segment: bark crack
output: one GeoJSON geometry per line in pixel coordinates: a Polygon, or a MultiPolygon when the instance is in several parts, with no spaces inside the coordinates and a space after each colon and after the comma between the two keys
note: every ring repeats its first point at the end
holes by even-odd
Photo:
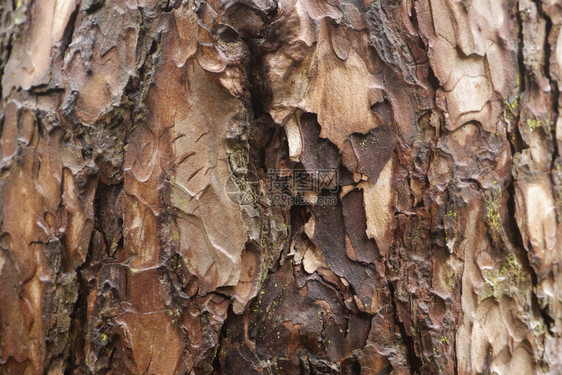
{"type": "Polygon", "coordinates": [[[404,324],[400,318],[398,314],[398,309],[397,304],[395,298],[395,290],[392,282],[388,282],[389,291],[390,299],[393,309],[393,315],[395,324],[398,326],[402,339],[402,341],[406,348],[406,354],[409,367],[412,374],[421,374],[422,362],[421,358],[416,354],[415,343],[413,337],[407,332],[404,324]]]}

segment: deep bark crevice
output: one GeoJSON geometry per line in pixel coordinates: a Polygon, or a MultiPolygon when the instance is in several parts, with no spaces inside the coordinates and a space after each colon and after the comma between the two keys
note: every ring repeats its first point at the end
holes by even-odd
{"type": "Polygon", "coordinates": [[[66,56],[66,52],[69,46],[72,41],[72,38],[74,33],[76,21],[80,10],[80,4],[77,4],[74,10],[71,14],[64,30],[60,43],[60,54],[63,60],[66,56]]]}
{"type": "Polygon", "coordinates": [[[406,355],[409,367],[412,374],[421,374],[421,371],[423,363],[420,357],[416,353],[415,343],[413,337],[407,332],[404,324],[400,318],[398,314],[398,309],[397,304],[395,300],[395,289],[390,280],[387,284],[389,289],[390,300],[393,308],[393,312],[394,322],[399,328],[403,343],[406,348],[406,355]]]}
{"type": "MultiPolygon", "coordinates": [[[[549,42],[553,27],[553,23],[550,17],[543,11],[542,3],[537,0],[534,0],[540,15],[545,21],[545,36],[544,43],[542,47],[545,55],[544,62],[544,76],[548,79],[552,97],[551,115],[546,130],[549,130],[549,147],[551,143],[554,150],[552,156],[550,166],[550,170],[554,170],[556,161],[560,155],[560,151],[558,148],[558,143],[556,139],[556,123],[559,116],[559,85],[552,79],[550,69],[550,64],[552,56],[552,48],[549,42]]],[[[551,176],[552,185],[555,185],[554,176],[551,176]]]]}

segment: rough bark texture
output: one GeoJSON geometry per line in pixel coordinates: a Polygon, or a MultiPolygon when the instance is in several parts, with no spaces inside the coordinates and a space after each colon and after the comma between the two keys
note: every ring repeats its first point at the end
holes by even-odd
{"type": "Polygon", "coordinates": [[[0,225],[0,373],[11,374],[211,374],[562,374],[562,158],[562,119],[559,115],[562,74],[562,2],[555,0],[222,0],[123,0],[4,0],[0,5],[1,140],[0,225]],[[319,205],[315,191],[301,193],[310,205],[274,205],[270,200],[267,170],[335,170],[341,178],[337,193],[320,192],[337,198],[336,205],[319,205]]]}

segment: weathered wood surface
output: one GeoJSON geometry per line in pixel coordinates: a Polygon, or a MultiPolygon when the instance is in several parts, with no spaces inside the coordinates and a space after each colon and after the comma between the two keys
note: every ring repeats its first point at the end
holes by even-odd
{"type": "MultiPolygon", "coordinates": [[[[562,74],[562,3],[557,0],[350,0],[140,1],[95,0],[4,0],[0,5],[1,138],[0,225],[0,372],[7,374],[211,374],[562,374],[562,158],[562,120],[559,115],[562,74]],[[341,184],[335,205],[272,205],[269,198],[267,170],[338,170],[341,184]]],[[[315,192],[303,194],[313,203],[315,192]]]]}

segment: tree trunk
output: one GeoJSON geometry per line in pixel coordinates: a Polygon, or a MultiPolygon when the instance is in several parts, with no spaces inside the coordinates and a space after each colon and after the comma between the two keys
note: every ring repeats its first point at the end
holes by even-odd
{"type": "Polygon", "coordinates": [[[1,138],[0,227],[0,373],[11,374],[492,374],[562,374],[562,158],[562,120],[559,115],[562,74],[562,4],[556,0],[381,0],[370,1],[256,0],[234,1],[4,0],[0,6],[1,138]]]}

